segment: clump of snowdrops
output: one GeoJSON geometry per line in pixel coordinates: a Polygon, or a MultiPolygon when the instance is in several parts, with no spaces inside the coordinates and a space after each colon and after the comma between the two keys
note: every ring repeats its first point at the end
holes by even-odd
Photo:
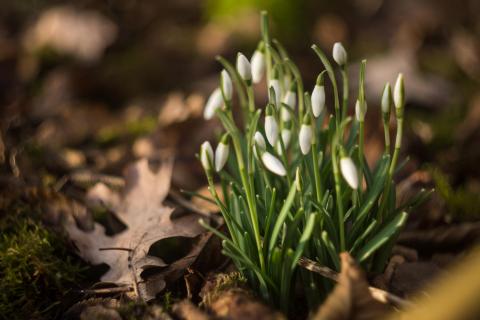
{"type": "Polygon", "coordinates": [[[339,252],[348,251],[366,270],[382,270],[399,230],[407,219],[406,211],[425,197],[427,192],[422,192],[408,202],[397,206],[395,189],[394,174],[401,166],[398,162],[402,139],[405,100],[404,77],[399,74],[392,92],[390,84],[386,84],[380,102],[385,138],[385,151],[373,167],[369,166],[364,155],[364,123],[367,107],[364,82],[366,61],[360,63],[359,90],[355,102],[349,97],[348,72],[348,54],[340,42],[333,46],[334,66],[317,45],[311,46],[323,65],[312,91],[305,89],[299,71],[279,42],[270,39],[267,13],[262,13],[262,40],[250,59],[241,53],[237,54],[236,68],[222,57],[217,58],[224,68],[220,75],[218,88],[213,91],[205,106],[204,116],[207,120],[217,117],[225,129],[214,150],[209,142],[202,143],[199,156],[207,177],[212,199],[220,209],[229,233],[225,235],[202,221],[203,225],[223,239],[223,253],[229,256],[248,281],[265,299],[286,310],[295,281],[303,281],[308,302],[312,306],[320,301],[332,284],[296,266],[303,255],[339,271],[339,252]],[[269,94],[266,102],[260,105],[255,102],[253,90],[264,81],[267,85],[269,94]],[[390,140],[390,121],[392,110],[396,121],[395,140],[392,147],[390,140]],[[333,111],[327,108],[326,86],[328,81],[333,93],[333,111]],[[335,69],[339,71],[343,87],[341,97],[335,69]],[[221,185],[221,196],[217,193],[216,182],[221,185]],[[233,111],[234,105],[239,108],[238,116],[233,111]],[[232,97],[235,88],[238,104],[232,97]]]}

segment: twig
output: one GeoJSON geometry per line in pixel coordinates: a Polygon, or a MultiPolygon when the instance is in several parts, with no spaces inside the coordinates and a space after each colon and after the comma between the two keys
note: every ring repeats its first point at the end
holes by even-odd
{"type": "Polygon", "coordinates": [[[97,289],[85,289],[80,291],[81,293],[86,294],[107,294],[118,293],[129,292],[133,290],[133,288],[129,286],[122,286],[120,287],[107,288],[97,289]]]}
{"type": "MultiPolygon", "coordinates": [[[[393,294],[381,289],[375,287],[369,286],[369,290],[373,298],[378,301],[385,304],[390,304],[396,307],[404,309],[412,306],[412,303],[393,294]]],[[[335,281],[338,282],[338,273],[331,269],[307,258],[301,257],[298,264],[302,267],[308,270],[319,274],[322,276],[335,281]]]]}

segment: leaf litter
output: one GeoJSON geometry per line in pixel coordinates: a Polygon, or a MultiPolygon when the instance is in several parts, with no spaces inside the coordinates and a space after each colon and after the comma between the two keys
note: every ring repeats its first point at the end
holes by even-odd
{"type": "Polygon", "coordinates": [[[90,201],[96,201],[106,206],[126,226],[124,230],[112,236],[108,236],[104,226],[96,222],[92,231],[84,231],[77,227],[74,219],[67,219],[65,226],[67,233],[76,246],[81,257],[88,262],[94,265],[105,263],[111,268],[101,277],[101,281],[131,288],[133,296],[147,301],[154,298],[156,294],[165,288],[168,275],[180,276],[184,269],[193,263],[208,239],[209,234],[202,234],[205,230],[197,223],[198,215],[190,213],[177,216],[174,208],[162,204],[169,191],[173,165],[173,158],[169,158],[162,161],[157,173],[151,170],[147,159],[143,159],[127,167],[125,175],[125,187],[122,192],[113,191],[103,183],[99,183],[89,190],[86,198],[90,201]],[[149,254],[152,246],[160,240],[177,237],[190,238],[196,241],[187,255],[169,264],[163,258],[149,254]],[[154,276],[143,280],[142,272],[153,269],[161,271],[154,276]]]}

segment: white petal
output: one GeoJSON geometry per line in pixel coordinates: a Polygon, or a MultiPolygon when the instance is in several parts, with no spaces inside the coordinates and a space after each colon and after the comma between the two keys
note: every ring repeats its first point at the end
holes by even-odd
{"type": "Polygon", "coordinates": [[[254,136],[255,143],[259,148],[259,149],[263,151],[266,150],[266,144],[265,140],[263,136],[260,132],[257,131],[254,136]]]}
{"type": "Polygon", "coordinates": [[[204,119],[206,120],[210,120],[215,115],[215,111],[223,105],[223,99],[220,88],[216,88],[212,93],[207,101],[207,102],[204,109],[204,119]]]}
{"type": "Polygon", "coordinates": [[[206,141],[201,145],[200,150],[200,158],[202,165],[206,171],[211,169],[211,162],[213,159],[213,150],[211,144],[207,141],[206,141]]]}
{"type": "Polygon", "coordinates": [[[348,184],[352,189],[357,189],[359,184],[358,172],[355,165],[350,157],[343,157],[340,161],[340,166],[341,172],[344,178],[348,184]]]}
{"type": "Polygon", "coordinates": [[[290,121],[292,116],[291,111],[292,110],[288,110],[286,106],[282,106],[281,113],[281,118],[283,122],[285,122],[290,121]]]}
{"type": "Polygon", "coordinates": [[[253,55],[251,59],[251,61],[252,79],[253,83],[259,83],[261,80],[265,71],[265,59],[264,54],[260,51],[256,50],[253,55]]]}
{"type": "Polygon", "coordinates": [[[312,112],[315,118],[318,118],[323,110],[325,106],[325,91],[324,86],[315,85],[315,86],[312,92],[311,98],[312,112]]]}
{"type": "Polygon", "coordinates": [[[355,109],[356,117],[357,121],[362,122],[364,121],[366,112],[367,110],[367,105],[366,101],[364,101],[363,106],[358,99],[355,105],[355,109]]]}
{"type": "Polygon", "coordinates": [[[387,83],[384,89],[382,96],[381,104],[381,108],[383,113],[387,113],[390,112],[391,92],[390,84],[388,83],[387,83]]]}
{"type": "Polygon", "coordinates": [[[223,86],[223,90],[225,97],[227,100],[231,100],[233,91],[232,82],[230,76],[226,70],[223,70],[221,73],[222,82],[223,86]]]}
{"type": "Polygon", "coordinates": [[[336,42],[333,47],[333,54],[332,54],[334,59],[338,65],[342,66],[347,63],[347,53],[345,49],[341,43],[340,42],[336,42]]]}
{"type": "Polygon", "coordinates": [[[275,93],[275,104],[277,107],[277,109],[280,105],[281,95],[281,89],[280,84],[278,79],[271,79],[269,83],[269,87],[273,88],[275,93]]]}
{"type": "Polygon", "coordinates": [[[394,103],[396,108],[400,108],[403,107],[404,101],[404,93],[405,95],[404,88],[404,83],[403,74],[400,73],[397,78],[394,90],[394,103]]]}
{"type": "Polygon", "coordinates": [[[299,142],[301,151],[304,155],[308,154],[311,148],[312,138],[312,129],[310,125],[305,125],[304,123],[301,127],[299,134],[299,142]]]}
{"type": "Polygon", "coordinates": [[[296,93],[292,91],[288,91],[285,96],[283,102],[284,103],[288,105],[292,110],[294,110],[296,106],[296,93]]]}
{"type": "Polygon", "coordinates": [[[262,156],[262,161],[266,168],[272,172],[280,176],[284,176],[286,175],[286,171],[281,161],[277,158],[271,154],[267,152],[264,152],[262,156]]]}
{"type": "Polygon", "coordinates": [[[215,171],[220,172],[224,166],[227,161],[229,153],[229,145],[220,142],[217,147],[215,151],[215,171]]]}
{"type": "Polygon", "coordinates": [[[236,67],[239,74],[243,80],[251,80],[252,76],[251,66],[249,61],[248,60],[243,54],[239,53],[237,57],[237,60],[236,67]]]}
{"type": "Polygon", "coordinates": [[[276,121],[274,117],[272,116],[266,116],[265,119],[265,132],[267,139],[270,144],[270,145],[274,146],[277,141],[278,135],[278,126],[276,121]]]}
{"type": "Polygon", "coordinates": [[[284,144],[285,148],[287,148],[290,142],[291,138],[291,130],[287,129],[283,129],[281,133],[281,137],[284,144]]]}

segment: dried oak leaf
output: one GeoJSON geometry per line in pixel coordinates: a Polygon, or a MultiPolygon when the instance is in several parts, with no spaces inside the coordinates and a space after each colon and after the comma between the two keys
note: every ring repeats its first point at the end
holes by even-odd
{"type": "Polygon", "coordinates": [[[317,313],[313,318],[315,320],[369,320],[382,319],[387,315],[390,310],[387,306],[373,299],[370,293],[368,283],[363,273],[348,253],[341,253],[341,261],[342,269],[338,279],[338,283],[333,291],[322,305],[317,313]]]}
{"type": "MultiPolygon", "coordinates": [[[[182,259],[175,261],[169,265],[159,257],[148,255],[150,247],[157,241],[168,238],[177,237],[193,238],[201,234],[204,230],[197,222],[199,216],[188,214],[175,218],[171,217],[174,209],[161,204],[169,192],[173,163],[171,159],[162,164],[157,173],[151,172],[147,159],[142,159],[127,168],[125,177],[126,183],[123,193],[118,194],[104,186],[96,185],[87,196],[91,200],[101,201],[128,227],[121,232],[112,236],[107,236],[104,227],[97,222],[91,232],[85,232],[79,229],[72,220],[66,222],[66,229],[69,236],[76,245],[82,258],[92,264],[106,263],[110,268],[102,277],[101,281],[124,285],[131,285],[135,290],[136,294],[142,296],[142,289],[138,285],[141,281],[141,274],[144,270],[154,267],[158,267],[171,270],[174,265],[178,268],[184,268],[188,266],[188,262],[192,263],[205,242],[203,236],[187,256],[182,259]]],[[[157,289],[147,288],[147,296],[152,297],[161,290],[165,283],[157,278],[157,289]]]]}

